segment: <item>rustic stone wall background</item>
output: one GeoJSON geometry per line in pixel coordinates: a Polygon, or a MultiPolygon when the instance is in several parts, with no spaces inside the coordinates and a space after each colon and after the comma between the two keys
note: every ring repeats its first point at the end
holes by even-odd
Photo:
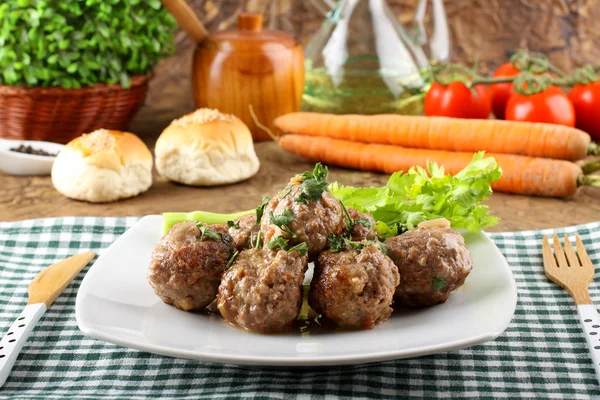
{"type": "MultiPolygon", "coordinates": [[[[452,59],[457,62],[470,63],[477,60],[483,70],[492,69],[506,60],[515,49],[522,48],[546,53],[557,66],[567,71],[586,63],[600,64],[600,2],[595,0],[444,0],[452,37],[452,59]]],[[[155,136],[173,119],[195,108],[190,87],[191,57],[195,44],[180,30],[176,36],[177,51],[175,55],[164,60],[157,66],[146,103],[134,122],[132,130],[143,136],[155,136]],[[164,121],[163,126],[157,126],[156,120],[164,121]]],[[[309,0],[187,0],[210,31],[225,29],[235,23],[235,13],[241,9],[265,13],[268,26],[286,31],[303,43],[312,35],[324,19],[309,0]]],[[[403,23],[410,24],[418,0],[388,0],[388,4],[403,23]]]]}

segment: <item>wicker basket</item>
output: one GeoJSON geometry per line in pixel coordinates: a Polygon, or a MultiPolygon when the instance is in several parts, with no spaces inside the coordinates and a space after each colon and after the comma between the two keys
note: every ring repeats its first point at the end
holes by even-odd
{"type": "Polygon", "coordinates": [[[105,85],[101,84],[79,89],[47,88],[32,88],[0,85],[0,137],[12,139],[29,140],[41,140],[61,143],[65,143],[82,134],[101,128],[121,130],[125,129],[144,101],[147,92],[149,76],[133,76],[130,89],[124,89],[118,84],[105,85]]]}

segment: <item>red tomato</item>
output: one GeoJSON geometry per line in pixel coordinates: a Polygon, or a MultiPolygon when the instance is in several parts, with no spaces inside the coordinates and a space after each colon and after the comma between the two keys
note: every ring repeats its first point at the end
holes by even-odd
{"type": "Polygon", "coordinates": [[[584,85],[575,85],[568,96],[574,105],[576,117],[576,127],[589,133],[594,140],[600,140],[600,82],[595,82],[584,85]]]}
{"type": "Polygon", "coordinates": [[[537,122],[560,124],[572,127],[575,125],[575,111],[573,105],[567,96],[556,86],[550,86],[546,91],[536,94],[527,96],[513,93],[509,99],[506,109],[506,120],[537,122]]]}
{"type": "MultiPolygon", "coordinates": [[[[506,106],[510,97],[514,91],[512,87],[512,83],[499,83],[497,84],[491,84],[490,89],[492,105],[492,111],[496,118],[500,119],[504,119],[506,106]]],[[[510,61],[499,66],[493,74],[493,78],[514,76],[519,74],[519,70],[516,69],[510,61]]]]}
{"type": "Polygon", "coordinates": [[[463,82],[453,82],[446,86],[434,82],[426,95],[424,100],[425,114],[429,116],[440,116],[460,118],[472,118],[485,119],[489,116],[491,109],[491,102],[488,89],[483,85],[476,85],[474,88],[477,95],[474,95],[468,87],[463,82]]]}

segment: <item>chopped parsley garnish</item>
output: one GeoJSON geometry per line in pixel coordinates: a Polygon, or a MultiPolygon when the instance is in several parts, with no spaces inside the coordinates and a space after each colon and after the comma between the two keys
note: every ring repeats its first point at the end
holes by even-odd
{"type": "Polygon", "coordinates": [[[439,292],[447,286],[447,282],[445,280],[438,277],[434,277],[432,280],[432,285],[433,289],[437,292],[439,292]]]}
{"type": "Polygon", "coordinates": [[[387,255],[387,246],[383,243],[378,240],[377,239],[363,242],[356,242],[349,239],[343,236],[338,237],[330,233],[328,237],[328,244],[329,250],[333,252],[337,252],[342,251],[347,248],[352,249],[359,251],[371,245],[376,244],[378,245],[383,254],[387,255]]]}
{"type": "Polygon", "coordinates": [[[241,229],[240,228],[239,222],[233,221],[227,221],[227,224],[229,228],[237,229],[241,229]]]}
{"type": "Polygon", "coordinates": [[[270,200],[270,197],[267,196],[263,198],[262,202],[256,209],[256,218],[257,216],[256,223],[259,224],[264,213],[265,208],[267,204],[270,200]]]}
{"type": "Polygon", "coordinates": [[[372,226],[372,224],[368,219],[364,218],[360,218],[356,220],[355,219],[354,224],[362,226],[367,228],[371,228],[372,226]]]}
{"type": "Polygon", "coordinates": [[[305,255],[308,251],[308,245],[304,242],[300,243],[292,247],[288,248],[289,240],[281,236],[278,236],[273,238],[268,241],[268,248],[274,251],[279,249],[284,250],[289,253],[295,250],[299,251],[301,255],[305,255]]]}
{"type": "Polygon", "coordinates": [[[262,230],[259,230],[256,236],[255,237],[253,233],[251,233],[250,238],[250,247],[253,248],[261,248],[262,230]]]}
{"type": "Polygon", "coordinates": [[[343,202],[339,201],[345,214],[347,218],[346,223],[346,231],[344,234],[347,236],[351,236],[353,229],[354,222],[347,209],[343,202]]]}
{"type": "Polygon", "coordinates": [[[281,199],[283,199],[289,194],[293,187],[293,185],[289,185],[280,192],[278,197],[281,199]]]}
{"type": "Polygon", "coordinates": [[[289,228],[289,224],[294,221],[295,221],[295,217],[290,209],[285,209],[281,215],[274,216],[273,211],[269,213],[270,222],[274,225],[280,228],[282,232],[284,232],[294,238],[298,236],[289,228]]]}
{"type": "Polygon", "coordinates": [[[231,257],[228,261],[224,269],[227,270],[232,266],[239,253],[239,251],[235,251],[231,257]]]}
{"type": "Polygon", "coordinates": [[[338,252],[344,249],[344,238],[335,236],[333,233],[329,233],[328,238],[328,245],[329,249],[333,252],[338,252]]]}
{"type": "Polygon", "coordinates": [[[308,247],[306,243],[304,242],[301,243],[296,245],[288,249],[287,252],[289,253],[295,250],[299,251],[301,255],[306,255],[308,251],[308,247]]]}
{"type": "Polygon", "coordinates": [[[321,163],[317,163],[314,168],[313,172],[305,172],[301,175],[302,181],[300,186],[301,192],[294,200],[296,203],[303,204],[308,204],[308,200],[316,201],[320,200],[325,190],[327,190],[328,182],[327,184],[328,171],[327,167],[324,167],[321,163]]]}
{"type": "Polygon", "coordinates": [[[206,226],[199,222],[196,223],[196,224],[198,228],[201,233],[200,241],[203,241],[205,236],[209,239],[214,240],[219,240],[220,236],[216,233],[212,231],[206,226]]]}
{"type": "Polygon", "coordinates": [[[286,250],[289,241],[283,237],[282,236],[278,236],[273,238],[268,241],[268,248],[271,250],[281,249],[286,250]]]}

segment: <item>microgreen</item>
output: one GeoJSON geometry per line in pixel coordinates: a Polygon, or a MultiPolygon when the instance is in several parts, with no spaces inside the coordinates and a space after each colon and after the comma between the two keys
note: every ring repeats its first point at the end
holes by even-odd
{"type": "Polygon", "coordinates": [[[262,216],[263,216],[265,208],[267,204],[270,200],[271,199],[269,196],[265,196],[267,197],[264,197],[261,203],[256,209],[256,218],[257,216],[256,223],[259,224],[260,224],[262,216]]]}
{"type": "Polygon", "coordinates": [[[308,200],[319,201],[321,198],[328,185],[327,181],[328,173],[328,169],[320,163],[317,163],[314,168],[313,172],[306,171],[301,175],[302,181],[300,187],[302,192],[295,198],[295,202],[301,204],[308,204],[308,200]]]}
{"type": "Polygon", "coordinates": [[[160,59],[173,53],[175,48],[173,38],[175,23],[173,18],[162,5],[160,0],[111,0],[60,1],[54,0],[16,1],[0,1],[0,80],[0,84],[17,86],[79,88],[99,83],[118,84],[125,88],[130,87],[132,75],[149,74],[160,59]]]}

